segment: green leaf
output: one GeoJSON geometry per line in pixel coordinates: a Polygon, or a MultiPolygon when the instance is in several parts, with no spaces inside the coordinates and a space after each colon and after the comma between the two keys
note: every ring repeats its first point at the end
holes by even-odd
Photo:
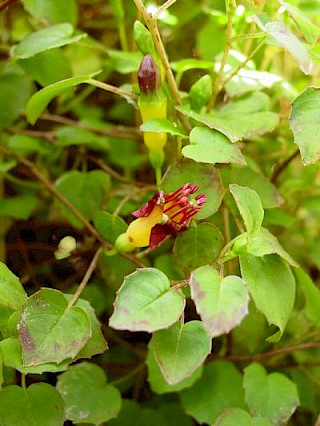
{"type": "Polygon", "coordinates": [[[212,130],[206,127],[194,127],[190,134],[190,145],[183,146],[182,152],[184,156],[198,162],[215,164],[218,163],[235,163],[241,165],[247,164],[246,163],[245,159],[238,148],[235,144],[231,144],[227,137],[215,130],[212,130]]]}
{"type": "Polygon", "coordinates": [[[161,189],[168,193],[174,191],[181,186],[188,182],[192,184],[197,184],[199,188],[195,195],[203,193],[207,196],[207,201],[195,217],[197,219],[203,219],[211,215],[217,211],[221,203],[224,194],[224,190],[219,172],[212,164],[200,164],[188,159],[184,159],[169,167],[164,175],[160,185],[161,189]]]}
{"type": "Polygon", "coordinates": [[[142,331],[152,332],[169,327],[178,320],[185,306],[185,300],[181,293],[170,290],[170,283],[167,277],[160,271],[154,268],[140,269],[126,277],[122,285],[118,291],[114,306],[114,311],[109,321],[109,326],[119,330],[142,331]]]}
{"type": "Polygon", "coordinates": [[[188,273],[200,266],[207,264],[212,264],[218,257],[223,245],[223,237],[219,229],[211,223],[201,223],[199,224],[195,224],[186,231],[178,235],[174,245],[173,254],[175,262],[183,271],[188,273]],[[189,250],[191,246],[193,250],[189,250]]]}
{"type": "Polygon", "coordinates": [[[46,383],[36,383],[25,389],[15,385],[4,388],[0,393],[0,424],[8,426],[15,426],[19,425],[28,426],[39,426],[43,425],[50,426],[59,426],[64,424],[64,403],[62,398],[54,387],[46,383]]]}
{"type": "Polygon", "coordinates": [[[283,22],[268,22],[265,26],[265,30],[271,39],[267,40],[272,44],[283,47],[287,51],[288,51],[298,64],[302,71],[306,74],[310,74],[313,66],[309,52],[296,36],[287,28],[283,22]]]}
{"type": "Polygon", "coordinates": [[[137,46],[142,53],[143,55],[152,54],[150,55],[155,55],[155,50],[154,45],[151,34],[145,26],[145,25],[141,23],[142,22],[136,20],[134,23],[133,28],[133,34],[134,40],[137,46]]]}
{"type": "Polygon", "coordinates": [[[47,140],[40,138],[36,137],[32,137],[24,135],[13,135],[8,139],[7,144],[8,148],[14,153],[20,156],[24,157],[35,153],[39,155],[48,156],[54,156],[55,148],[47,140]]]}
{"type": "Polygon", "coordinates": [[[22,0],[24,7],[31,15],[39,20],[39,21],[50,22],[51,24],[68,22],[74,25],[77,23],[77,17],[78,9],[76,0],[68,0],[67,2],[64,0],[22,0]]]}
{"type": "Polygon", "coordinates": [[[100,235],[105,239],[113,244],[116,240],[119,235],[126,232],[127,224],[118,216],[116,216],[105,211],[99,211],[94,214],[93,218],[93,222],[95,227],[100,235]]]}
{"type": "Polygon", "coordinates": [[[0,341],[0,350],[2,354],[3,358],[3,363],[6,367],[10,367],[16,370],[25,375],[30,374],[41,374],[45,372],[50,372],[55,373],[60,372],[66,370],[68,366],[72,360],[68,359],[58,364],[53,362],[49,363],[44,363],[40,365],[36,366],[24,366],[22,362],[22,351],[18,339],[14,338],[8,338],[0,341]]]}
{"type": "Polygon", "coordinates": [[[231,408],[224,411],[214,423],[212,426],[273,426],[271,422],[266,418],[260,417],[252,418],[248,412],[238,408],[231,408]]]}
{"type": "Polygon", "coordinates": [[[11,52],[12,57],[21,59],[30,58],[38,53],[79,41],[81,39],[87,35],[82,33],[72,36],[74,30],[72,25],[68,23],[60,23],[44,29],[28,34],[19,44],[12,47],[11,52]]]}
{"type": "Polygon", "coordinates": [[[65,372],[58,377],[57,388],[65,402],[66,408],[66,418],[76,424],[87,423],[99,425],[117,416],[120,410],[121,404],[121,396],[119,390],[113,386],[107,384],[106,376],[102,368],[94,364],[83,362],[71,367],[65,372]]]}
{"type": "Polygon", "coordinates": [[[19,280],[8,268],[5,264],[0,262],[0,305],[16,310],[20,309],[23,306],[27,299],[27,295],[21,284],[19,280]]]}
{"type": "MultiPolygon", "coordinates": [[[[104,353],[108,348],[107,343],[101,331],[101,326],[98,320],[94,309],[89,302],[83,299],[78,299],[74,306],[79,307],[85,311],[90,319],[92,334],[90,338],[78,354],[76,359],[83,358],[90,358],[95,355],[104,353]]],[[[72,295],[65,295],[68,301],[71,299],[72,295]]]]}
{"type": "Polygon", "coordinates": [[[32,215],[36,208],[39,203],[39,199],[37,195],[29,194],[20,194],[22,195],[12,196],[0,200],[0,216],[10,217],[15,219],[19,219],[26,220],[32,215]]]}
{"type": "Polygon", "coordinates": [[[257,193],[253,190],[247,187],[240,186],[233,183],[230,187],[230,191],[234,198],[243,220],[248,234],[255,236],[259,233],[264,216],[264,211],[262,206],[261,201],[257,193]]]}
{"type": "Polygon", "coordinates": [[[225,409],[237,407],[244,409],[246,408],[244,401],[244,392],[242,386],[242,375],[231,362],[219,360],[211,362],[205,366],[203,375],[193,386],[180,392],[180,396],[183,407],[187,413],[193,417],[200,423],[205,423],[212,424],[222,413],[225,409]]]}
{"type": "Polygon", "coordinates": [[[39,291],[32,295],[22,309],[18,326],[19,338],[22,348],[23,362],[24,366],[34,366],[49,362],[60,363],[69,358],[74,358],[86,344],[92,335],[90,319],[85,310],[79,307],[74,306],[69,309],[66,297],[60,291],[46,288],[39,291]]]}
{"type": "Polygon", "coordinates": [[[85,129],[77,128],[69,126],[61,126],[56,132],[56,136],[57,140],[56,145],[62,147],[74,145],[89,145],[96,142],[100,137],[96,135],[91,131],[85,129]]]}
{"type": "Polygon", "coordinates": [[[153,392],[159,394],[163,394],[173,392],[178,392],[193,385],[193,383],[201,377],[203,370],[203,365],[200,365],[191,375],[191,376],[184,379],[173,385],[171,385],[165,380],[157,362],[154,355],[153,343],[153,339],[151,339],[148,345],[148,352],[146,360],[146,364],[148,368],[148,381],[153,392]]]}
{"type": "Polygon", "coordinates": [[[61,50],[58,48],[41,52],[29,58],[23,59],[18,60],[18,64],[23,68],[23,70],[42,86],[47,86],[63,79],[71,78],[72,74],[71,65],[66,59],[64,55],[61,50]]]}
{"type": "Polygon", "coordinates": [[[294,100],[289,118],[290,122],[290,126],[294,135],[294,142],[298,145],[302,158],[304,165],[312,164],[319,160],[320,156],[320,141],[318,137],[320,129],[319,119],[320,99],[320,87],[308,87],[294,100]]]}
{"type": "Polygon", "coordinates": [[[253,237],[249,241],[247,233],[244,233],[237,237],[234,242],[234,247],[233,249],[236,254],[237,250],[236,247],[239,246],[238,254],[245,253],[250,254],[254,256],[260,257],[271,254],[277,254],[285,260],[292,266],[298,266],[294,260],[284,249],[279,242],[276,237],[269,232],[268,229],[262,227],[259,233],[253,237]]]}
{"type": "Polygon", "coordinates": [[[320,291],[318,287],[314,284],[309,275],[304,272],[302,268],[298,268],[293,271],[297,281],[297,288],[302,290],[304,296],[305,302],[303,308],[303,312],[313,324],[318,328],[320,324],[320,291]]]}
{"type": "Polygon", "coordinates": [[[247,98],[231,102],[219,111],[214,111],[209,114],[205,113],[199,114],[183,106],[175,107],[178,111],[199,122],[205,125],[211,129],[214,129],[222,133],[233,143],[252,136],[261,135],[273,131],[277,125],[279,120],[278,115],[272,112],[265,111],[268,97],[262,93],[257,92],[251,95],[247,98]]]}
{"type": "MultiPolygon", "coordinates": [[[[71,171],[65,173],[58,178],[55,184],[56,189],[69,200],[78,211],[88,220],[92,219],[94,214],[102,205],[105,199],[111,183],[109,175],[100,170],[94,170],[89,172],[71,171]]],[[[75,227],[83,228],[83,225],[61,201],[55,199],[55,202],[61,211],[75,227]]]]}
{"type": "Polygon", "coordinates": [[[30,80],[27,76],[23,76],[15,74],[8,74],[0,75],[0,109],[1,113],[0,118],[0,131],[1,131],[11,125],[19,116],[22,112],[28,99],[31,95],[31,84],[30,80]]]}
{"type": "Polygon", "coordinates": [[[221,280],[219,273],[212,267],[207,265],[199,268],[192,272],[190,279],[191,297],[195,304],[198,313],[203,321],[204,327],[208,334],[213,338],[225,333],[229,333],[233,328],[237,326],[248,313],[249,296],[244,281],[240,278],[236,276],[228,276],[221,280]]]}
{"type": "Polygon", "coordinates": [[[277,341],[281,338],[293,308],[295,297],[295,279],[287,263],[276,255],[269,255],[261,257],[257,257],[250,255],[240,255],[240,261],[241,271],[243,279],[247,282],[248,288],[258,310],[264,314],[269,324],[276,325],[280,330],[267,340],[269,341],[277,341]]]}
{"type": "Polygon", "coordinates": [[[140,52],[122,51],[108,50],[108,54],[111,59],[111,63],[114,70],[122,74],[136,73],[139,68],[141,62],[143,58],[140,52]]]}
{"type": "Polygon", "coordinates": [[[296,387],[285,375],[278,373],[267,374],[263,366],[257,363],[253,363],[244,369],[244,378],[245,400],[249,407],[250,411],[254,416],[261,417],[265,417],[270,419],[273,425],[282,425],[286,423],[292,415],[299,404],[299,399],[296,387]]]}
{"type": "Polygon", "coordinates": [[[178,136],[183,138],[187,138],[187,136],[179,126],[175,123],[169,120],[165,119],[153,119],[144,123],[140,126],[140,130],[143,132],[150,132],[159,133],[163,132],[171,134],[173,136],[178,136]]]}
{"type": "Polygon", "coordinates": [[[209,61],[206,61],[193,58],[186,58],[188,59],[183,59],[176,62],[171,63],[172,68],[176,73],[181,74],[187,71],[194,69],[212,69],[213,64],[209,61]]]}
{"type": "Polygon", "coordinates": [[[295,22],[301,31],[306,40],[311,44],[315,43],[320,34],[320,28],[313,23],[308,17],[297,8],[291,4],[286,2],[282,0],[279,0],[279,2],[287,11],[289,15],[295,22]]]}
{"type": "Polygon", "coordinates": [[[205,331],[204,327],[200,321],[191,321],[185,324],[179,321],[178,323],[174,324],[166,330],[161,330],[154,333],[152,339],[152,347],[156,361],[164,377],[169,384],[173,385],[191,376],[198,367],[203,364],[204,360],[211,351],[211,339],[205,331]]]}
{"type": "Polygon", "coordinates": [[[26,111],[27,119],[31,124],[35,123],[43,111],[52,99],[67,89],[85,83],[90,84],[93,75],[86,75],[84,76],[79,76],[59,81],[50,85],[35,93],[29,100],[26,106],[26,111]]]}
{"type": "Polygon", "coordinates": [[[191,107],[195,112],[200,112],[201,108],[205,106],[209,100],[211,96],[212,92],[212,80],[210,75],[206,74],[199,79],[195,84],[193,84],[189,92],[189,98],[191,107]]]}

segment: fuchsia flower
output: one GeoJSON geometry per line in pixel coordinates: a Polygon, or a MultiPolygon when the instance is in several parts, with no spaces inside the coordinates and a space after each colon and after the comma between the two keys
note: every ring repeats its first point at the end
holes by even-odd
{"type": "Polygon", "coordinates": [[[144,247],[148,246],[152,249],[156,248],[167,236],[176,234],[186,230],[189,226],[192,218],[202,207],[206,200],[206,194],[197,195],[194,199],[190,200],[187,198],[198,190],[198,186],[187,183],[175,191],[166,195],[163,191],[157,192],[150,201],[149,201],[140,209],[131,213],[136,219],[130,223],[126,232],[123,236],[122,241],[128,243],[132,248],[137,247],[144,247]]]}

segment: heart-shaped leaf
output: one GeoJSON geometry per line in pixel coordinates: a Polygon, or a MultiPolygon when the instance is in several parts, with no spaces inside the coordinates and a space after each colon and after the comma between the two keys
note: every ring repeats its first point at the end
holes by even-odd
{"type": "Polygon", "coordinates": [[[226,136],[215,130],[210,129],[207,127],[194,127],[190,134],[190,145],[183,146],[182,152],[184,156],[198,162],[215,164],[218,163],[233,163],[241,165],[247,164],[246,163],[245,159],[236,144],[232,144],[226,136]]]}
{"type": "Polygon", "coordinates": [[[65,401],[66,409],[66,415],[67,419],[72,421],[76,424],[81,423],[87,423],[99,425],[117,416],[119,412],[121,404],[121,396],[119,390],[113,386],[108,385],[104,371],[97,365],[84,362],[68,368],[66,372],[61,374],[58,378],[57,389],[65,401]]]}
{"type": "Polygon", "coordinates": [[[179,322],[173,325],[169,329],[158,331],[152,335],[152,346],[155,358],[163,375],[168,383],[172,385],[177,383],[186,378],[191,376],[194,371],[202,364],[207,356],[211,351],[211,340],[205,331],[201,321],[191,321],[185,324],[179,322]]]}
{"type": "Polygon", "coordinates": [[[236,276],[227,276],[222,280],[216,270],[210,266],[206,265],[195,270],[191,275],[190,280],[191,296],[196,306],[197,311],[201,318],[207,332],[212,338],[228,332],[238,325],[248,313],[249,296],[244,281],[240,278],[236,276]]]}
{"type": "Polygon", "coordinates": [[[265,417],[270,419],[273,425],[282,425],[286,423],[292,415],[299,404],[299,398],[296,385],[292,382],[284,375],[280,373],[271,373],[268,376],[263,366],[257,363],[253,363],[244,369],[244,380],[243,384],[245,391],[245,399],[252,415],[259,417],[265,417]]]}
{"type": "Polygon", "coordinates": [[[177,321],[183,311],[185,304],[185,300],[182,294],[178,292],[170,290],[170,282],[164,273],[154,268],[139,269],[126,277],[122,285],[118,291],[114,306],[114,311],[109,321],[109,326],[119,330],[142,331],[152,332],[168,327],[177,321]]]}
{"type": "Polygon", "coordinates": [[[63,425],[64,421],[64,403],[62,398],[55,388],[46,383],[36,383],[25,389],[15,385],[5,387],[0,393],[0,424],[9,426],[20,425],[63,425]]]}
{"type": "Polygon", "coordinates": [[[269,419],[262,417],[258,417],[252,418],[248,412],[239,408],[231,408],[225,410],[214,423],[213,426],[273,426],[269,419]]]}
{"type": "Polygon", "coordinates": [[[91,324],[88,314],[82,308],[74,306],[69,309],[67,300],[63,293],[56,290],[46,288],[39,291],[31,296],[23,307],[18,325],[19,338],[22,348],[23,366],[36,366],[45,363],[53,362],[58,364],[69,358],[74,358],[85,345],[92,335],[91,324]]]}
{"type": "Polygon", "coordinates": [[[153,340],[151,339],[148,345],[148,354],[146,359],[146,363],[148,368],[148,381],[153,392],[159,394],[163,394],[173,392],[178,392],[182,390],[191,386],[197,380],[201,377],[203,370],[203,365],[200,365],[192,374],[192,375],[184,379],[173,385],[171,385],[167,382],[163,376],[155,358],[154,354],[153,345],[153,340]]]}

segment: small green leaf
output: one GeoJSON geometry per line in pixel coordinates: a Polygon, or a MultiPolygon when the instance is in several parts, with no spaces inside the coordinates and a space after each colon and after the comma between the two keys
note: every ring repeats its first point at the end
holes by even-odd
{"type": "Polygon", "coordinates": [[[252,136],[265,134],[274,130],[278,123],[279,119],[277,114],[265,110],[267,106],[265,101],[269,98],[261,92],[252,94],[246,98],[230,102],[218,112],[204,113],[199,114],[191,110],[187,107],[183,106],[175,107],[178,111],[199,122],[205,125],[211,129],[215,129],[225,135],[233,143],[252,136]]]}
{"type": "MultiPolygon", "coordinates": [[[[268,229],[261,227],[260,232],[248,241],[247,240],[246,253],[256,256],[260,257],[271,254],[277,254],[285,260],[292,266],[298,266],[294,260],[284,249],[279,242],[277,238],[268,231],[268,229]]],[[[246,233],[239,236],[239,237],[248,239],[246,233]]]]}
{"type": "MultiPolygon", "coordinates": [[[[91,220],[95,212],[100,209],[105,199],[111,183],[109,175],[100,170],[95,170],[87,172],[73,171],[66,172],[58,178],[55,184],[56,189],[66,197],[73,205],[87,220],[91,220]]],[[[83,228],[83,225],[63,203],[56,199],[55,202],[58,207],[61,211],[75,227],[83,228]]]]}
{"type": "Polygon", "coordinates": [[[232,363],[225,361],[219,360],[208,363],[205,367],[203,375],[193,386],[180,392],[180,396],[183,407],[187,413],[193,417],[200,423],[206,423],[211,424],[222,414],[225,409],[238,407],[236,408],[246,409],[244,401],[244,392],[242,386],[242,375],[232,363]]]}
{"type": "Polygon", "coordinates": [[[279,2],[287,11],[289,15],[295,22],[301,31],[307,42],[311,43],[309,44],[315,43],[320,34],[320,28],[313,23],[304,13],[293,5],[282,0],[279,0],[279,2]]]}
{"type": "Polygon", "coordinates": [[[35,93],[29,100],[26,106],[26,111],[27,119],[31,124],[35,123],[43,111],[52,99],[67,89],[85,83],[90,84],[93,75],[88,75],[75,77],[59,81],[50,85],[35,93]]]}
{"type": "Polygon", "coordinates": [[[148,352],[146,362],[148,369],[148,381],[153,392],[160,394],[168,393],[173,392],[178,392],[193,385],[193,383],[201,377],[203,370],[203,365],[201,365],[193,372],[191,376],[184,379],[173,385],[171,385],[165,380],[157,362],[154,355],[153,343],[153,339],[151,339],[148,345],[148,352]]]}
{"type": "Polygon", "coordinates": [[[119,235],[126,232],[127,224],[118,216],[113,215],[108,212],[104,211],[99,211],[94,214],[93,221],[94,225],[101,236],[105,239],[113,244],[116,240],[119,235]]]}
{"type": "Polygon", "coordinates": [[[206,74],[199,79],[195,84],[193,84],[190,90],[189,95],[190,104],[192,109],[197,112],[200,112],[201,108],[205,106],[209,100],[212,93],[212,80],[210,75],[206,74]]]}
{"type": "Polygon", "coordinates": [[[144,123],[140,126],[140,130],[143,132],[150,132],[159,133],[163,132],[168,133],[174,136],[178,136],[184,138],[188,137],[187,136],[187,135],[183,133],[182,129],[179,128],[177,124],[169,120],[165,119],[153,119],[144,123]]]}
{"type": "Polygon", "coordinates": [[[13,46],[11,50],[11,55],[15,58],[25,59],[47,50],[59,47],[78,41],[87,35],[82,33],[72,36],[74,30],[72,25],[68,23],[61,23],[29,34],[17,45],[13,46]]]}
{"type": "Polygon", "coordinates": [[[11,196],[6,198],[0,199],[0,215],[3,216],[12,218],[17,219],[27,220],[32,214],[36,208],[39,203],[39,199],[37,195],[29,194],[20,194],[22,195],[11,196]]]}
{"type": "Polygon", "coordinates": [[[169,384],[173,385],[191,376],[194,372],[204,361],[207,356],[211,351],[211,339],[205,331],[204,327],[200,321],[191,321],[185,324],[178,322],[167,329],[158,331],[153,334],[152,341],[152,347],[156,361],[164,377],[169,384]]]}
{"type": "Polygon", "coordinates": [[[235,184],[230,185],[230,190],[234,198],[243,220],[248,234],[255,236],[258,232],[259,233],[264,216],[264,211],[262,206],[261,201],[257,193],[253,190],[247,187],[240,186],[235,184]]]}
{"type": "Polygon", "coordinates": [[[136,73],[139,68],[141,62],[143,58],[140,52],[139,52],[108,50],[108,54],[111,60],[111,65],[114,70],[122,74],[127,74],[135,72],[136,73]]]}
{"type": "Polygon", "coordinates": [[[268,22],[265,26],[265,30],[272,40],[268,40],[272,44],[275,42],[277,46],[281,46],[288,51],[298,64],[302,71],[306,74],[310,74],[313,66],[309,52],[296,36],[287,28],[283,22],[268,22]]]}
{"type": "Polygon", "coordinates": [[[218,163],[235,163],[241,165],[247,164],[246,163],[245,159],[236,145],[231,143],[226,136],[219,132],[205,127],[194,127],[190,134],[190,145],[183,146],[182,152],[184,156],[198,162],[215,164],[218,163]]]}
{"type": "Polygon", "coordinates": [[[119,390],[113,386],[107,384],[106,376],[102,368],[94,364],[83,362],[69,368],[66,372],[61,374],[58,378],[57,389],[61,395],[65,402],[66,408],[66,418],[76,424],[87,423],[99,425],[117,416],[120,410],[121,404],[121,396],[119,390]]]}
{"type": "Polygon", "coordinates": [[[224,194],[224,190],[221,179],[220,173],[212,164],[200,164],[188,159],[184,159],[170,166],[169,166],[161,182],[160,188],[168,193],[174,191],[181,186],[188,182],[192,184],[197,184],[199,188],[195,195],[203,193],[207,196],[207,201],[195,217],[200,220],[208,217],[217,211],[221,203],[224,194]]]}
{"type": "Polygon", "coordinates": [[[8,426],[15,426],[19,425],[30,426],[38,426],[42,425],[53,426],[62,426],[64,422],[64,403],[62,398],[56,389],[52,386],[46,383],[36,383],[25,389],[15,385],[4,388],[0,393],[0,424],[8,426]]]}
{"type": "Polygon", "coordinates": [[[267,340],[269,341],[278,341],[281,337],[284,331],[294,305],[296,285],[294,277],[287,263],[277,255],[269,255],[261,257],[257,257],[250,255],[240,255],[240,261],[241,271],[243,279],[247,282],[248,288],[258,310],[264,314],[269,324],[276,325],[280,330],[267,340]]]}
{"type": "Polygon", "coordinates": [[[200,266],[207,264],[212,264],[218,257],[223,245],[223,237],[219,229],[211,223],[201,223],[199,224],[195,224],[186,231],[178,235],[174,245],[173,254],[175,262],[183,271],[188,273],[200,266]],[[191,246],[193,250],[189,250],[191,246]]]}
{"type": "Polygon", "coordinates": [[[68,0],[66,3],[65,0],[21,0],[25,8],[33,17],[38,19],[41,22],[50,22],[51,24],[68,22],[74,25],[77,23],[77,18],[78,8],[76,0],[68,0]]]}
{"type": "Polygon", "coordinates": [[[248,313],[249,296],[244,281],[240,278],[236,276],[227,276],[222,280],[215,269],[208,265],[199,268],[192,272],[190,279],[191,297],[202,320],[206,331],[213,338],[225,333],[229,333],[233,328],[237,326],[248,313]]]}
{"type": "Polygon", "coordinates": [[[309,275],[304,272],[302,268],[298,268],[293,271],[297,281],[297,287],[301,289],[303,293],[305,301],[303,308],[303,312],[313,324],[318,328],[320,324],[320,291],[318,287],[314,284],[309,275]]]}
{"type": "Polygon", "coordinates": [[[133,34],[134,40],[139,49],[142,53],[144,55],[150,54],[153,55],[155,54],[155,50],[154,45],[151,34],[145,26],[144,24],[143,24],[139,21],[135,21],[133,27],[133,34]]]}
{"type": "Polygon", "coordinates": [[[86,311],[79,307],[74,306],[69,309],[66,297],[60,291],[46,288],[39,291],[32,295],[22,309],[20,319],[18,326],[19,337],[22,349],[23,362],[24,366],[36,366],[45,363],[53,362],[58,364],[69,358],[74,358],[86,344],[92,335],[90,319],[86,311]]]}
{"type": "Polygon", "coordinates": [[[282,425],[286,423],[292,415],[299,404],[299,396],[295,384],[288,379],[285,375],[278,373],[267,374],[263,366],[257,363],[253,363],[244,369],[244,379],[245,399],[252,414],[257,417],[264,417],[269,418],[273,425],[282,425]]]}
{"type": "Polygon", "coordinates": [[[27,299],[27,295],[21,284],[19,280],[8,268],[5,264],[0,262],[0,305],[10,308],[14,310],[19,310],[23,306],[27,299]]]}
{"type": "Polygon", "coordinates": [[[176,62],[171,63],[172,68],[176,73],[181,74],[187,71],[194,69],[212,69],[213,64],[209,61],[206,61],[193,58],[186,58],[188,59],[183,59],[176,62]]]}
{"type": "Polygon", "coordinates": [[[319,119],[320,99],[320,87],[308,87],[294,100],[289,118],[290,122],[290,126],[294,135],[294,142],[298,145],[302,158],[304,164],[306,165],[314,163],[320,159],[320,141],[318,136],[320,129],[319,119]]]}
{"type": "Polygon", "coordinates": [[[224,411],[214,423],[212,426],[273,426],[271,422],[267,418],[259,417],[252,418],[248,412],[238,408],[231,408],[224,411]]]}
{"type": "Polygon", "coordinates": [[[109,326],[119,330],[142,331],[152,332],[169,327],[178,320],[185,306],[185,298],[178,292],[170,290],[170,283],[167,277],[160,271],[154,268],[140,269],[126,277],[122,285],[118,291],[114,306],[114,311],[109,321],[109,326]]]}
{"type": "Polygon", "coordinates": [[[32,92],[31,80],[26,76],[8,73],[0,76],[0,109],[1,113],[0,118],[0,131],[1,131],[11,125],[19,116],[23,111],[26,103],[32,92]]]}

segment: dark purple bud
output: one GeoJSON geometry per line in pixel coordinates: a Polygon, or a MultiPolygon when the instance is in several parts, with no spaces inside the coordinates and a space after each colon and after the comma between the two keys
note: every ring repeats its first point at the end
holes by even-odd
{"type": "Polygon", "coordinates": [[[143,93],[148,94],[159,88],[161,84],[161,79],[159,70],[150,54],[147,54],[143,59],[140,65],[138,73],[138,81],[140,89],[143,93]]]}

